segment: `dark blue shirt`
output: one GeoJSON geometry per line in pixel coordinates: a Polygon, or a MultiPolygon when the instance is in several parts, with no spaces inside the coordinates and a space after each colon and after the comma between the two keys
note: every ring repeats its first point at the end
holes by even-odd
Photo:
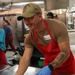
{"type": "Polygon", "coordinates": [[[5,35],[12,34],[12,30],[11,26],[7,25],[8,26],[4,26],[5,35]]]}

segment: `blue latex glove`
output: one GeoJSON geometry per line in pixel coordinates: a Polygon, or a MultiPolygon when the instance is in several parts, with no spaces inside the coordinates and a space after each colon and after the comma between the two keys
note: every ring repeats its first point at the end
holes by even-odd
{"type": "Polygon", "coordinates": [[[43,67],[36,75],[50,75],[51,73],[51,71],[49,67],[47,66],[43,67]]]}

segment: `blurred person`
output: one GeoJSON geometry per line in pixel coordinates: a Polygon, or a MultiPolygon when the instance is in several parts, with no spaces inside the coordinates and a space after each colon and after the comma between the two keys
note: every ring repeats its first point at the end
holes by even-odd
{"type": "Polygon", "coordinates": [[[6,50],[5,41],[5,33],[3,29],[0,29],[0,65],[7,65],[7,63],[6,56],[4,51],[6,50]]]}
{"type": "Polygon", "coordinates": [[[5,40],[6,44],[6,47],[5,54],[9,45],[10,46],[14,53],[15,51],[16,53],[16,50],[13,44],[13,34],[12,29],[9,22],[8,21],[4,19],[3,22],[4,29],[6,38],[5,40]]]}
{"type": "Polygon", "coordinates": [[[59,20],[59,18],[57,14],[56,16],[55,14],[54,19],[59,20]]]}
{"type": "Polygon", "coordinates": [[[54,14],[52,12],[48,12],[47,15],[47,19],[54,19],[54,14]]]}
{"type": "Polygon", "coordinates": [[[75,74],[75,64],[74,57],[70,48],[69,37],[67,29],[64,23],[58,20],[52,19],[49,20],[43,19],[42,14],[41,8],[36,4],[34,3],[28,3],[30,4],[26,4],[24,7],[22,15],[17,17],[17,18],[19,21],[23,19],[25,23],[28,27],[30,31],[29,30],[29,34],[26,37],[24,42],[25,44],[25,48],[24,53],[19,63],[18,69],[16,73],[16,75],[23,75],[26,71],[28,67],[30,64],[30,59],[31,59],[34,48],[35,47],[39,50],[44,54],[44,67],[42,68],[41,69],[38,73],[35,74],[38,75],[51,75],[51,74],[55,75],[57,74],[54,74],[54,72],[58,73],[62,73],[57,75],[62,75],[60,74],[64,73],[65,75],[68,74],[75,74]]]}

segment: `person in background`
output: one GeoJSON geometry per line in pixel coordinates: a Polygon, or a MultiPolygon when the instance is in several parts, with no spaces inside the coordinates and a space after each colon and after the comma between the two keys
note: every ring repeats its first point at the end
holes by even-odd
{"type": "Polygon", "coordinates": [[[52,12],[48,12],[47,15],[47,19],[54,19],[54,14],[52,12]]]}
{"type": "Polygon", "coordinates": [[[4,19],[3,22],[4,29],[6,38],[5,40],[6,42],[6,47],[5,54],[9,45],[10,46],[14,53],[15,51],[16,53],[16,50],[13,44],[13,34],[12,29],[8,21],[4,19]]]}
{"type": "Polygon", "coordinates": [[[59,18],[57,14],[56,16],[55,14],[54,19],[59,20],[59,18]]]}
{"type": "Polygon", "coordinates": [[[25,48],[24,53],[19,63],[18,70],[16,71],[16,75],[23,75],[26,71],[29,65],[30,65],[30,60],[35,46],[38,50],[40,50],[44,55],[44,67],[42,68],[41,69],[38,73],[35,74],[38,75],[62,75],[60,74],[64,73],[64,75],[73,74],[75,74],[75,64],[74,57],[71,51],[69,41],[69,37],[67,29],[64,23],[58,20],[52,19],[49,20],[43,19],[42,14],[41,8],[39,7],[40,6],[34,3],[28,3],[30,4],[26,4],[24,7],[22,15],[17,17],[18,20],[22,20],[23,19],[25,23],[29,28],[29,30],[30,30],[28,35],[26,37],[24,42],[25,44],[25,48]],[[53,73],[58,73],[56,74],[53,73]]]}
{"type": "Polygon", "coordinates": [[[6,56],[4,51],[6,50],[5,41],[5,33],[3,29],[0,29],[0,65],[7,65],[7,63],[6,56]]]}

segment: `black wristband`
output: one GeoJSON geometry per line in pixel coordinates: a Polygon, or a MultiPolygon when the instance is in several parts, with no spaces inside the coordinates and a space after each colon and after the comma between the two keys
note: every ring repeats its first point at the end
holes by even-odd
{"type": "Polygon", "coordinates": [[[54,68],[50,63],[48,66],[52,72],[54,69],[54,68]]]}

